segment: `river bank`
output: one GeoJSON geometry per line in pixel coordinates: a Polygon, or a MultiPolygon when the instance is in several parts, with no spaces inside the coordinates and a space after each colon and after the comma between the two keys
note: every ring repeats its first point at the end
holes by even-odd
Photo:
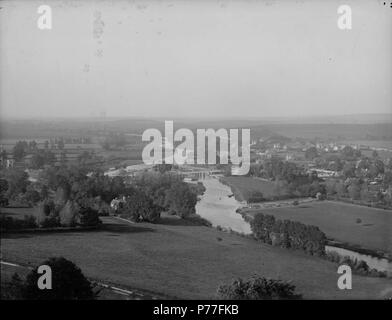
{"type": "MultiPolygon", "coordinates": [[[[250,225],[246,220],[252,218],[254,211],[244,207],[244,203],[238,201],[231,196],[232,192],[229,186],[221,183],[218,178],[209,177],[202,181],[207,189],[196,206],[196,213],[206,220],[210,221],[213,227],[217,227],[218,229],[231,230],[237,233],[245,235],[252,235],[250,225]]],[[[380,250],[375,250],[363,248],[349,243],[329,239],[326,245],[326,251],[330,252],[333,251],[341,255],[348,256],[353,259],[362,260],[366,262],[370,267],[380,271],[385,271],[392,274],[392,263],[388,254],[380,250]]],[[[306,201],[292,207],[300,209],[302,204],[302,209],[311,202],[304,199],[306,201]]],[[[275,208],[268,205],[261,209],[275,208]]],[[[288,203],[283,200],[278,203],[288,203]]],[[[293,217],[291,220],[295,220],[293,217]]]]}

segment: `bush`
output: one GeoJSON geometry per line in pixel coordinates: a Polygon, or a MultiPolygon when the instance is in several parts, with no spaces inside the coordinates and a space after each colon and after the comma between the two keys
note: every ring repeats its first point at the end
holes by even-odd
{"type": "Polygon", "coordinates": [[[300,299],[301,295],[295,293],[295,286],[287,282],[255,276],[248,280],[243,280],[239,278],[233,281],[231,284],[218,286],[217,294],[218,298],[228,300],[259,300],[282,299],[300,299]]]}
{"type": "Polygon", "coordinates": [[[195,207],[198,199],[196,194],[188,184],[181,182],[176,184],[173,184],[166,193],[166,205],[169,209],[169,213],[174,214],[182,218],[186,218],[186,217],[195,213],[195,207]]]}
{"type": "Polygon", "coordinates": [[[21,295],[24,299],[39,300],[76,300],[95,299],[90,282],[85,277],[80,269],[72,262],[62,257],[55,257],[45,261],[40,265],[47,265],[51,267],[52,273],[52,290],[42,290],[38,288],[37,283],[40,276],[43,276],[37,272],[38,268],[36,268],[29,273],[21,290],[21,295]]]}

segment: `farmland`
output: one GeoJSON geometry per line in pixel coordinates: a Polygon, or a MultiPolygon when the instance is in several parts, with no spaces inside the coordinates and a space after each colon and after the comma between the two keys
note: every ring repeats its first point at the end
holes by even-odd
{"type": "Polygon", "coordinates": [[[232,176],[230,177],[222,177],[221,182],[231,187],[235,197],[239,201],[245,201],[248,199],[252,192],[257,191],[262,193],[265,198],[271,197],[275,195],[274,188],[274,182],[264,180],[257,178],[241,176],[232,176]]]}
{"type": "Polygon", "coordinates": [[[368,249],[375,250],[379,250],[391,254],[392,252],[392,211],[329,201],[323,201],[321,202],[313,202],[302,205],[286,207],[246,211],[251,215],[261,210],[265,214],[273,215],[279,219],[285,219],[299,221],[303,223],[318,226],[329,237],[335,240],[368,249]]]}
{"type": "Polygon", "coordinates": [[[298,292],[303,293],[305,298],[335,299],[352,298],[381,298],[381,292],[392,285],[392,280],[354,276],[355,289],[342,291],[337,289],[336,282],[338,277],[335,265],[322,259],[297,252],[261,244],[253,240],[222,232],[170,216],[161,218],[160,224],[131,224],[112,217],[102,217],[104,223],[99,231],[35,234],[15,234],[3,235],[1,250],[2,260],[28,265],[35,265],[52,256],[62,256],[75,262],[88,277],[120,285],[127,288],[137,288],[180,298],[213,298],[219,284],[237,277],[249,277],[255,273],[268,277],[290,280],[297,286],[298,292]]]}

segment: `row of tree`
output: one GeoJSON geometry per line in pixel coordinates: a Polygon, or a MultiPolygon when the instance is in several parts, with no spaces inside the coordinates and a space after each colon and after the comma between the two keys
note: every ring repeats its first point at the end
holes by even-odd
{"type": "Polygon", "coordinates": [[[304,224],[299,222],[287,220],[280,220],[271,215],[265,215],[262,213],[257,213],[250,221],[251,229],[255,238],[265,243],[286,248],[298,249],[307,252],[308,254],[321,256],[325,254],[325,250],[326,236],[318,227],[304,224]]]}

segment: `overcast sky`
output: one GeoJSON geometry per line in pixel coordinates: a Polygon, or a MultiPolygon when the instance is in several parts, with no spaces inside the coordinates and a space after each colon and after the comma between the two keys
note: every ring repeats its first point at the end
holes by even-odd
{"type": "Polygon", "coordinates": [[[0,117],[61,117],[98,116],[104,113],[108,116],[159,117],[171,118],[184,117],[255,117],[366,113],[392,113],[392,9],[377,0],[357,1],[120,1],[86,1],[81,4],[75,1],[0,1],[0,117]],[[46,3],[52,7],[52,30],[40,30],[37,26],[37,7],[46,3]],[[340,30],[337,26],[337,7],[342,4],[349,4],[352,9],[352,30],[340,30]]]}

